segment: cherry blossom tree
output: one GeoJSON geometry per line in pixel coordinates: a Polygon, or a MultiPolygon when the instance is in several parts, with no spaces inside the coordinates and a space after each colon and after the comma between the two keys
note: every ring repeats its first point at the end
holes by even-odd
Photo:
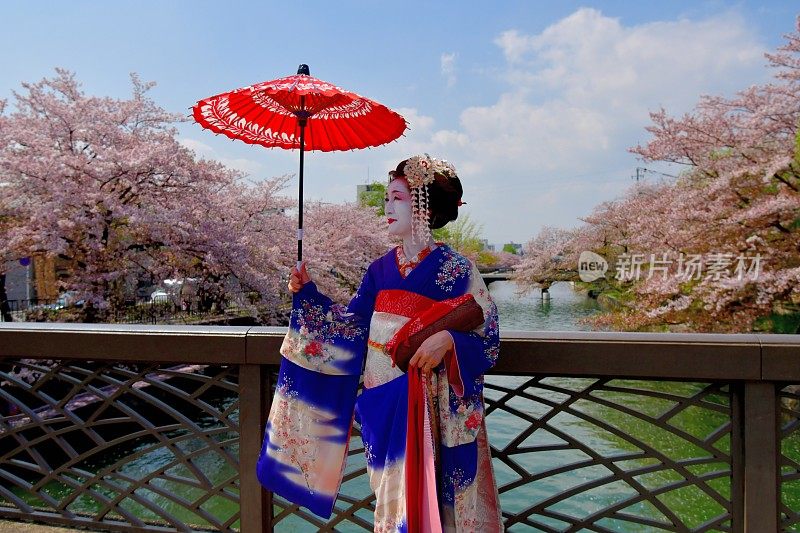
{"type": "MultiPolygon", "coordinates": [[[[564,245],[565,249],[604,252],[607,259],[629,263],[638,256],[648,264],[639,278],[624,279],[619,268],[610,283],[628,299],[621,311],[606,313],[593,321],[596,326],[620,329],[645,329],[672,324],[699,331],[751,331],[765,318],[797,309],[800,299],[800,118],[800,18],[795,32],[787,36],[787,44],[766,57],[776,73],[772,83],[750,87],[731,98],[704,96],[693,111],[677,118],[662,110],[652,113],[651,141],[631,149],[646,161],[664,161],[685,166],[677,181],[637,185],[621,199],[598,206],[572,240],[564,245]],[[687,272],[688,258],[699,258],[706,272],[687,272]]],[[[519,272],[521,283],[547,273],[546,261],[530,261],[519,272]]],[[[537,252],[535,239],[530,254],[548,255],[551,251],[537,252]]]]}
{"type": "MultiPolygon", "coordinates": [[[[201,159],[178,142],[175,122],[183,119],[160,108],[146,95],[153,83],[143,83],[134,75],[131,99],[86,96],[72,73],[59,69],[53,78],[22,85],[23,91],[14,94],[14,111],[7,112],[7,102],[0,102],[0,180],[4,194],[0,206],[0,259],[7,261],[40,254],[56,257],[66,266],[67,275],[59,281],[62,288],[76,291],[97,310],[119,308],[142,281],[155,284],[170,278],[192,278],[205,302],[221,301],[233,292],[250,292],[257,296],[252,303],[272,308],[286,298],[285,282],[295,250],[291,200],[281,194],[288,177],[246,183],[243,175],[212,160],[201,159]]],[[[358,284],[365,256],[385,247],[385,232],[379,231],[371,210],[348,206],[311,208],[309,219],[308,239],[310,256],[326,268],[336,269],[338,282],[331,285],[341,292],[358,284]]]]}
{"type": "Polygon", "coordinates": [[[520,256],[515,253],[504,251],[500,251],[498,252],[492,252],[496,259],[496,260],[493,266],[496,268],[508,269],[513,267],[520,262],[521,259],[520,256]]]}
{"type": "Polygon", "coordinates": [[[264,314],[264,309],[274,308],[284,300],[285,288],[282,280],[290,263],[289,258],[294,241],[293,220],[284,213],[294,204],[291,200],[280,195],[288,178],[280,178],[245,184],[238,181],[232,181],[215,190],[207,190],[192,202],[181,202],[179,197],[168,207],[146,221],[149,231],[168,236],[168,244],[148,256],[148,267],[161,270],[156,279],[181,276],[196,280],[193,287],[203,308],[214,302],[221,304],[227,297],[236,296],[240,305],[249,306],[252,313],[259,316],[264,314]],[[251,293],[256,298],[244,298],[244,293],[251,293]]]}
{"type": "Polygon", "coordinates": [[[512,278],[524,292],[537,288],[549,288],[553,281],[564,280],[571,280],[576,274],[577,256],[572,249],[572,243],[576,231],[544,226],[537,235],[524,245],[524,254],[521,259],[514,267],[512,278]]]}
{"type": "MultiPolygon", "coordinates": [[[[217,258],[230,259],[227,269],[242,262],[241,232],[227,233],[208,214],[226,211],[249,197],[235,184],[241,176],[216,162],[196,160],[193,154],[178,143],[173,123],[181,118],[158,107],[145,93],[151,86],[133,76],[133,97],[127,100],[86,96],[72,74],[58,69],[56,77],[23,86],[25,93],[15,93],[16,111],[3,117],[0,126],[0,169],[15,223],[4,229],[3,257],[42,254],[56,255],[68,265],[69,276],[62,285],[82,294],[98,308],[120,306],[128,276],[149,272],[152,282],[186,273],[187,261],[199,259],[209,273],[221,274],[217,258]],[[191,247],[199,241],[206,245],[191,247]]],[[[252,200],[273,207],[283,205],[274,199],[274,184],[270,183],[256,190],[252,200]]]]}

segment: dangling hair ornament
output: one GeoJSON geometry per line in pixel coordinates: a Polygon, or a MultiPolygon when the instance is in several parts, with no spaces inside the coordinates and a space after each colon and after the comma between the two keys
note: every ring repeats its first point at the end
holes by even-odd
{"type": "MultiPolygon", "coordinates": [[[[412,242],[416,244],[429,242],[431,236],[429,216],[429,203],[427,186],[435,181],[435,174],[438,173],[448,178],[453,178],[457,176],[454,166],[446,160],[441,160],[430,157],[427,153],[421,156],[413,156],[407,160],[403,171],[411,192],[413,200],[412,205],[412,242]]],[[[396,176],[390,171],[390,180],[396,176]]]]}

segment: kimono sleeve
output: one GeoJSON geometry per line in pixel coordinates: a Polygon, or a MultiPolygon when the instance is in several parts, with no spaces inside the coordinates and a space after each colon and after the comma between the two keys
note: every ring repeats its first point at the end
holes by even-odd
{"type": "Polygon", "coordinates": [[[361,372],[369,325],[375,301],[375,284],[371,266],[365,275],[357,292],[347,307],[333,302],[330,298],[318,291],[315,283],[309,281],[293,296],[293,306],[289,329],[280,350],[281,356],[304,368],[332,375],[355,375],[361,372]]]}
{"type": "Polygon", "coordinates": [[[319,292],[313,282],[306,283],[293,297],[293,307],[289,329],[280,350],[282,360],[257,469],[258,478],[263,486],[293,503],[303,506],[322,517],[330,516],[341,483],[349,442],[357,390],[366,348],[371,310],[374,303],[372,276],[368,273],[349,307],[333,303],[330,298],[319,292]]]}
{"type": "Polygon", "coordinates": [[[495,364],[499,354],[499,327],[497,309],[481,276],[476,266],[473,264],[465,293],[470,293],[481,306],[484,312],[484,324],[472,331],[467,332],[448,330],[454,342],[454,349],[445,357],[445,364],[449,381],[455,393],[460,397],[469,397],[480,391],[482,386],[481,376],[495,364]]]}

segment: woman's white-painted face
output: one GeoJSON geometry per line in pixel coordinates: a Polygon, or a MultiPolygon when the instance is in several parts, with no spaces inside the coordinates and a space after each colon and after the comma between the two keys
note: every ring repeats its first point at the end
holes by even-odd
{"type": "Polygon", "coordinates": [[[385,199],[385,214],[388,226],[389,234],[399,236],[410,236],[412,227],[412,205],[413,199],[408,186],[407,181],[403,178],[396,178],[391,181],[387,188],[385,199]]]}

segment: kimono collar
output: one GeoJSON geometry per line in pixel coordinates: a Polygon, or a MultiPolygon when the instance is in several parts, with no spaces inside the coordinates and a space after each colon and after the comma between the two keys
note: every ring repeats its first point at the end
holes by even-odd
{"type": "Polygon", "coordinates": [[[436,242],[433,246],[428,246],[422,250],[410,259],[407,259],[403,251],[403,246],[399,245],[396,249],[395,257],[397,266],[400,273],[403,278],[407,277],[409,273],[435,249],[445,243],[442,242],[436,242]]]}

